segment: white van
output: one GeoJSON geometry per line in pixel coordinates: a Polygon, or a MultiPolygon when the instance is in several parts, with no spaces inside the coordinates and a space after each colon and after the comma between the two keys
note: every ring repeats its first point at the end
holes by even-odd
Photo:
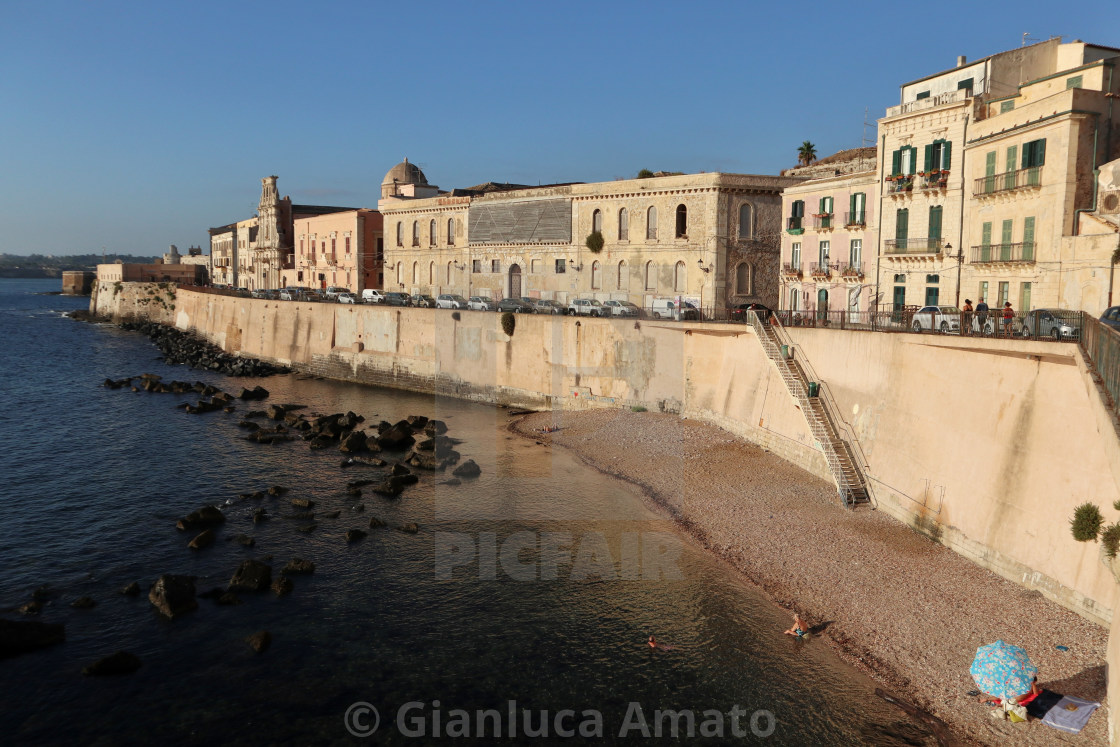
{"type": "Polygon", "coordinates": [[[699,320],[699,310],[691,303],[683,300],[679,301],[675,298],[655,298],[651,310],[654,319],[663,318],[678,320],[699,320]]]}
{"type": "Polygon", "coordinates": [[[368,304],[382,304],[386,302],[385,294],[381,290],[373,289],[365,289],[362,291],[361,298],[362,302],[368,304]]]}

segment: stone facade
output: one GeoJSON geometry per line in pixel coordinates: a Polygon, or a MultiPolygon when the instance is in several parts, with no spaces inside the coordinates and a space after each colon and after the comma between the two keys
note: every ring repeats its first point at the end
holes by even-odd
{"type": "Polygon", "coordinates": [[[237,251],[236,246],[234,224],[230,224],[225,226],[209,229],[210,239],[210,274],[211,282],[217,285],[236,286],[237,251]]]}
{"type": "Polygon", "coordinates": [[[387,228],[385,289],[438,294],[482,295],[497,299],[516,295],[566,301],[579,297],[626,300],[648,308],[656,297],[680,297],[702,307],[720,309],[740,302],[757,301],[773,306],[777,300],[777,274],[782,188],[801,182],[797,178],[712,173],[492,191],[480,194],[469,190],[425,198],[384,197],[379,204],[387,228]],[[587,237],[598,229],[604,244],[598,254],[587,248],[587,237]]]}
{"type": "Polygon", "coordinates": [[[382,216],[374,210],[359,209],[297,219],[294,223],[295,238],[293,267],[282,272],[279,288],[291,285],[324,289],[330,286],[345,287],[359,294],[364,288],[381,288],[382,238],[382,216]]]}

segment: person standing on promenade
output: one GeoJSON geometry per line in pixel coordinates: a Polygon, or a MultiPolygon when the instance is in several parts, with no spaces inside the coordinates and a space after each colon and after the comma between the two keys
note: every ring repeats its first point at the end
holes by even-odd
{"type": "Polygon", "coordinates": [[[965,303],[962,311],[960,329],[962,335],[969,335],[971,332],[971,327],[973,312],[973,307],[970,299],[965,299],[965,303]]]}
{"type": "Polygon", "coordinates": [[[979,333],[982,337],[985,333],[985,325],[988,317],[989,309],[983,297],[980,297],[975,308],[979,329],[979,333]]]}
{"type": "Polygon", "coordinates": [[[1002,311],[1002,317],[1004,336],[1010,338],[1014,313],[1011,302],[1007,300],[1002,311]]]}

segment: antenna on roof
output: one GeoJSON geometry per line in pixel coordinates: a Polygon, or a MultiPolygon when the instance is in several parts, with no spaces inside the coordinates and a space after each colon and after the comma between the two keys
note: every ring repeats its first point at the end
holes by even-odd
{"type": "Polygon", "coordinates": [[[865,107],[865,114],[863,122],[863,133],[861,139],[861,147],[867,147],[871,144],[875,144],[873,140],[869,141],[867,134],[867,127],[872,126],[873,123],[869,123],[867,120],[869,116],[869,108],[865,107]]]}
{"type": "Polygon", "coordinates": [[[1022,35],[1022,46],[1026,46],[1028,41],[1035,42],[1040,40],[1030,36],[1030,32],[1024,32],[1022,35]]]}

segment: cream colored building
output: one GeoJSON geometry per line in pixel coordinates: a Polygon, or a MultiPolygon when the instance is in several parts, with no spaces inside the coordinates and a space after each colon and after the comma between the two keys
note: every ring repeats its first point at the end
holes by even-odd
{"type": "Polygon", "coordinates": [[[386,244],[385,289],[412,293],[480,295],[494,299],[523,296],[551,299],[564,303],[578,297],[627,300],[648,308],[656,297],[679,297],[720,313],[735,303],[758,301],[773,306],[777,299],[777,275],[782,189],[799,182],[799,178],[712,173],[655,177],[611,182],[524,187],[491,184],[416,198],[402,194],[413,188],[426,195],[434,190],[419,169],[406,161],[387,173],[379,208],[385,219],[386,244]],[[596,231],[604,238],[601,251],[588,249],[588,237],[596,231]],[[417,184],[403,185],[405,177],[417,184]]]}
{"type": "Polygon", "coordinates": [[[237,253],[235,235],[236,223],[209,229],[210,239],[210,281],[216,285],[229,285],[236,286],[237,253]]]}
{"type": "Polygon", "coordinates": [[[282,271],[281,287],[291,285],[324,289],[331,286],[348,288],[359,294],[364,288],[381,288],[382,232],[382,217],[376,210],[358,209],[295,219],[294,225],[295,239],[294,263],[292,269],[282,271]]]}

